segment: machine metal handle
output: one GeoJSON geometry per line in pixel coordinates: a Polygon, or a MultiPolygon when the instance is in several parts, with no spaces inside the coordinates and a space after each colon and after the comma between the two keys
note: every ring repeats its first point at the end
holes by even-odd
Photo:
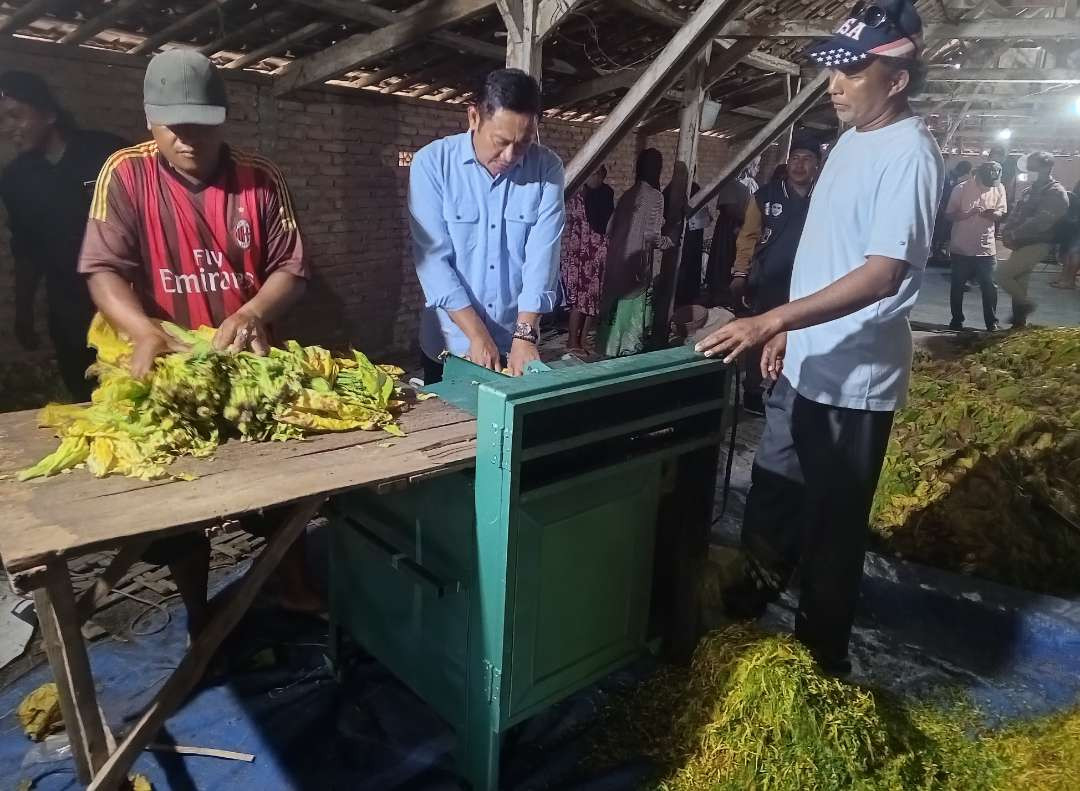
{"type": "Polygon", "coordinates": [[[326,508],[346,524],[376,553],[380,555],[392,568],[409,577],[416,583],[426,588],[438,598],[442,598],[448,594],[461,592],[464,586],[457,580],[443,580],[419,563],[413,560],[410,555],[352,517],[343,513],[336,507],[330,505],[326,508]]]}

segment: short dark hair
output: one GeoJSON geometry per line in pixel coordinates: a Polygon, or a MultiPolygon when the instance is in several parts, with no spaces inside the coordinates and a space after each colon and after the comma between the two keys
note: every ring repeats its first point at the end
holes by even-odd
{"type": "Polygon", "coordinates": [[[55,117],[54,126],[62,132],[69,132],[77,127],[72,115],[63,108],[46,82],[35,73],[21,70],[11,70],[0,75],[0,97],[9,98],[21,104],[27,105],[42,113],[51,114],[55,117]]]}
{"type": "Polygon", "coordinates": [[[908,99],[914,99],[924,91],[928,80],[928,73],[927,66],[921,61],[917,59],[898,58],[883,56],[876,57],[894,74],[900,71],[906,71],[910,79],[904,93],[904,97],[908,99]]]}
{"type": "Polygon", "coordinates": [[[961,174],[969,174],[973,168],[972,163],[966,160],[962,160],[954,166],[954,172],[961,174]]]}
{"type": "Polygon", "coordinates": [[[475,92],[472,102],[482,116],[489,117],[502,108],[517,113],[539,116],[542,111],[542,104],[540,87],[537,81],[521,69],[497,69],[488,73],[475,92]]]}

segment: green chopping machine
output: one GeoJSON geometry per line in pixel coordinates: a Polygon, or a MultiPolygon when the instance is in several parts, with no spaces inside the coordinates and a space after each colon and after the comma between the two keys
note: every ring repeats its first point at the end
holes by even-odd
{"type": "Polygon", "coordinates": [[[475,791],[497,790],[501,735],[508,729],[661,644],[671,656],[688,659],[699,636],[698,584],[707,552],[719,453],[733,405],[732,368],[682,347],[613,360],[558,368],[534,363],[524,377],[510,378],[453,357],[446,362],[444,380],[429,391],[477,417],[476,466],[417,481],[385,494],[362,490],[333,498],[329,510],[333,530],[330,601],[334,656],[343,635],[351,638],[391,670],[456,730],[460,773],[475,791]]]}

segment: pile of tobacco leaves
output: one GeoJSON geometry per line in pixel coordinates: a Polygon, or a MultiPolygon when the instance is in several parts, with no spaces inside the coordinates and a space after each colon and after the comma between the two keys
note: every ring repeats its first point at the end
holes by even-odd
{"type": "Polygon", "coordinates": [[[646,757],[658,767],[659,778],[644,787],[656,791],[842,791],[1074,791],[1080,787],[1080,709],[998,730],[984,729],[972,707],[955,698],[929,703],[910,703],[881,692],[820,675],[809,653],[791,637],[766,635],[744,626],[733,626],[705,637],[688,668],[668,667],[637,686],[612,697],[593,738],[591,754],[594,766],[605,768],[646,757]]]}
{"type": "Polygon", "coordinates": [[[1080,591],[1080,352],[1080,327],[1023,331],[990,342],[955,360],[918,359],[914,368],[908,405],[897,414],[871,518],[878,549],[901,557],[1035,591],[1065,595],[1080,591]]]}
{"type": "Polygon", "coordinates": [[[271,348],[267,356],[216,351],[211,345],[214,329],[185,330],[165,322],[162,327],[189,347],[189,351],[158,357],[148,378],[134,379],[128,370],[133,346],[98,315],[91,325],[88,341],[97,351],[96,363],[89,370],[99,379],[90,406],[50,404],[39,415],[41,425],[54,429],[61,442],[57,450],[19,475],[21,480],[50,476],[82,465],[95,476],[118,474],[147,480],[168,476],[168,466],[180,456],[209,457],[228,438],[257,441],[300,439],[312,433],[378,429],[401,436],[395,417],[406,408],[403,392],[394,383],[401,369],[374,365],[360,351],[339,359],[321,347],[288,342],[283,348],[271,348]]]}

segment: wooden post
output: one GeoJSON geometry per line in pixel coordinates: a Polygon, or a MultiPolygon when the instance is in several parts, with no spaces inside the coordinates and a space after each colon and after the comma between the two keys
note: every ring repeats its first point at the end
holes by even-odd
{"type": "MultiPolygon", "coordinates": [[[[801,78],[794,78],[790,75],[786,75],[785,84],[786,101],[790,103],[794,97],[801,89],[801,78]]],[[[793,122],[788,130],[785,143],[782,154],[782,161],[785,162],[790,158],[791,148],[793,141],[795,123],[793,122]]]]}
{"type": "Polygon", "coordinates": [[[496,4],[502,14],[507,31],[506,62],[507,68],[519,68],[540,81],[542,72],[542,41],[536,34],[536,17],[538,0],[497,0],[496,4]]]}
{"type": "Polygon", "coordinates": [[[689,216],[684,214],[696,171],[702,112],[705,96],[704,86],[710,59],[711,45],[707,45],[684,75],[684,88],[679,136],[668,199],[670,203],[665,208],[666,232],[675,245],[664,253],[656,291],[652,345],[655,349],[667,347],[670,320],[676,296],[684,237],[689,216]]]}
{"type": "Polygon", "coordinates": [[[198,636],[173,673],[166,681],[145,712],[88,785],[88,791],[110,791],[123,779],[135,758],[151,743],[163,723],[199,681],[218,648],[249,608],[256,595],[289,548],[298,538],[323,502],[324,497],[316,496],[295,503],[286,521],[271,538],[248,572],[230,592],[226,601],[215,611],[203,632],[198,636]]]}
{"type": "Polygon", "coordinates": [[[669,42],[567,166],[565,178],[565,195],[572,195],[581,185],[590,173],[618,144],[623,137],[667,91],[693,59],[714,36],[716,30],[732,17],[742,4],[742,0],[704,0],[683,27],[679,29],[669,42]]]}
{"type": "Polygon", "coordinates": [[[44,588],[34,590],[34,600],[45,648],[57,687],[62,715],[74,758],[77,775],[81,783],[88,783],[108,759],[108,746],[103,722],[97,702],[88,656],[80,628],[82,621],[78,613],[66,563],[62,560],[52,560],[47,564],[44,588]]]}
{"type": "Polygon", "coordinates": [[[829,73],[823,71],[812,81],[735,155],[714,179],[691,198],[687,212],[692,214],[712,199],[726,182],[737,175],[745,166],[773,142],[789,125],[795,122],[811,109],[826,89],[829,73]]]}

